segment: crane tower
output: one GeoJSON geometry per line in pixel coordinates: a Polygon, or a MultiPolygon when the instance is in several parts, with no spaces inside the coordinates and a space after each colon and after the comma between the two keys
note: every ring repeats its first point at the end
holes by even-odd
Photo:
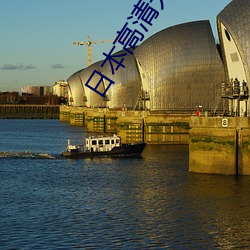
{"type": "Polygon", "coordinates": [[[82,46],[83,45],[87,45],[88,47],[88,65],[89,67],[92,63],[91,46],[93,43],[94,45],[97,44],[109,42],[113,42],[115,40],[105,40],[95,41],[91,41],[89,34],[88,36],[88,40],[85,42],[75,42],[74,40],[73,45],[78,45],[82,46]]]}

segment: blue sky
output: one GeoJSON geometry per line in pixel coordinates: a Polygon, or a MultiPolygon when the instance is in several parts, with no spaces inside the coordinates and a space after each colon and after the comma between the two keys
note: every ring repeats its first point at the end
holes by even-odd
{"type": "MultiPolygon", "coordinates": [[[[0,0],[0,91],[20,91],[22,85],[53,85],[55,81],[62,79],[66,80],[76,71],[87,66],[87,46],[76,46],[72,45],[72,41],[86,41],[89,34],[93,41],[116,39],[117,34],[116,32],[121,30],[133,9],[133,5],[138,3],[138,0],[0,0]]],[[[160,0],[154,0],[151,6],[158,10],[160,14],[148,31],[145,35],[144,41],[152,35],[161,30],[181,23],[200,20],[210,20],[215,38],[217,36],[216,17],[219,12],[231,2],[231,0],[163,0],[164,4],[164,10],[160,10],[160,0]]],[[[104,59],[103,52],[109,53],[112,47],[112,43],[103,43],[92,47],[92,63],[104,59]]],[[[123,47],[117,47],[118,51],[123,47]]]]}

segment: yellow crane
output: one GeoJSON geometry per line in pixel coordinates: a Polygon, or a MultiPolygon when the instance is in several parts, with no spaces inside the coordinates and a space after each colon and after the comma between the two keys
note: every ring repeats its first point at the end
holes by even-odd
{"type": "Polygon", "coordinates": [[[89,35],[88,36],[88,40],[85,42],[75,42],[74,40],[73,45],[78,45],[82,46],[83,45],[87,45],[88,47],[88,65],[89,67],[92,63],[91,47],[92,44],[95,44],[93,45],[107,42],[112,42],[115,40],[106,40],[94,41],[92,42],[89,35]]]}

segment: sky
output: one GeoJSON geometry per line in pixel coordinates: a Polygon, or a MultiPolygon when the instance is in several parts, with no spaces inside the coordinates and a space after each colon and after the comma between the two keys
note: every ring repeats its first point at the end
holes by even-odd
{"type": "MultiPolygon", "coordinates": [[[[0,91],[21,91],[21,86],[28,85],[34,86],[38,85],[51,86],[57,81],[62,80],[67,80],[72,74],[81,69],[87,67],[87,46],[76,46],[71,43],[75,41],[80,42],[86,42],[89,34],[92,41],[113,40],[117,37],[117,31],[121,30],[133,10],[134,6],[140,0],[0,0],[0,91]]],[[[165,8],[161,10],[161,0],[154,0],[150,5],[159,12],[158,18],[153,21],[153,25],[148,28],[148,32],[144,32],[145,37],[143,41],[158,32],[172,26],[187,22],[202,20],[209,20],[211,24],[215,39],[217,39],[216,17],[232,0],[162,0],[165,8]]],[[[92,63],[105,59],[103,52],[108,54],[113,47],[112,42],[106,42],[92,46],[92,63]]],[[[116,47],[115,51],[122,50],[122,45],[116,47]]],[[[142,0],[148,2],[148,0],[142,0]]]]}

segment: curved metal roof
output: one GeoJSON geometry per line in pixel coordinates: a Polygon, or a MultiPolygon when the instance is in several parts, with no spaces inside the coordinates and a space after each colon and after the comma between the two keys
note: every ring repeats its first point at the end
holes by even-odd
{"type": "Polygon", "coordinates": [[[80,79],[80,73],[85,70],[83,69],[81,69],[73,74],[67,79],[68,85],[69,98],[70,104],[72,104],[76,106],[85,106],[85,101],[86,97],[85,92],[80,79]]]}
{"type": "MultiPolygon", "coordinates": [[[[105,99],[100,95],[85,85],[91,76],[94,71],[94,70],[101,71],[99,70],[101,67],[102,61],[99,61],[87,67],[84,71],[80,72],[79,78],[80,77],[82,85],[86,95],[87,100],[86,105],[86,106],[91,107],[104,107],[106,106],[105,99]]],[[[89,83],[90,86],[94,88],[95,88],[99,81],[100,81],[100,77],[99,76],[95,74],[91,79],[89,83]]],[[[96,90],[102,93],[103,93],[105,89],[105,88],[102,82],[96,90]]]]}
{"type": "MultiPolygon", "coordinates": [[[[126,56],[122,57],[116,57],[116,60],[119,61],[124,58],[123,64],[125,68],[120,67],[119,69],[112,74],[111,67],[108,61],[106,62],[104,66],[100,69],[103,74],[115,82],[115,84],[112,84],[110,88],[108,89],[107,93],[108,101],[109,99],[108,106],[110,108],[119,108],[123,107],[132,108],[134,107],[140,94],[141,88],[141,83],[135,61],[133,55],[129,53],[124,50],[120,50],[112,55],[117,56],[126,53],[126,56]]],[[[108,81],[104,81],[106,89],[108,85],[108,81]]],[[[116,68],[117,64],[113,63],[113,67],[116,68]]]]}
{"type": "MultiPolygon", "coordinates": [[[[246,81],[250,82],[250,5],[249,0],[234,0],[225,7],[217,16],[217,21],[223,23],[223,24],[231,35],[238,49],[244,65],[247,77],[246,81]]],[[[219,33],[222,32],[219,28],[219,33]]]]}
{"type": "MultiPolygon", "coordinates": [[[[87,101],[86,106],[107,106],[111,108],[119,108],[124,106],[129,107],[134,107],[137,101],[142,89],[148,92],[150,98],[147,107],[153,110],[163,110],[180,111],[194,110],[198,105],[202,105],[206,109],[212,109],[216,98],[216,93],[224,79],[224,69],[218,52],[216,46],[209,21],[198,21],[178,25],[165,29],[150,37],[134,50],[134,55],[127,52],[123,64],[125,68],[120,67],[112,76],[111,68],[108,60],[103,67],[101,67],[102,61],[96,63],[83,70],[78,71],[68,79],[74,101],[74,105],[83,105],[81,96],[86,96],[87,101]],[[95,69],[99,72],[114,81],[107,93],[108,102],[102,97],[84,85],[95,69]]],[[[110,82],[103,80],[99,86],[98,91],[104,92],[110,82]]],[[[90,85],[93,87],[99,82],[100,76],[92,77],[90,85]]],[[[126,51],[119,51],[113,55],[121,55],[126,51]]],[[[116,57],[119,62],[121,57],[116,57]]]]}
{"type": "Polygon", "coordinates": [[[150,97],[150,101],[149,108],[153,110],[194,110],[198,105],[202,105],[206,109],[212,108],[215,101],[216,94],[216,90],[220,87],[221,83],[224,79],[224,69],[218,52],[216,46],[209,21],[205,20],[181,24],[163,30],[150,37],[135,50],[135,56],[140,66],[141,75],[144,75],[142,82],[143,88],[149,91],[150,97]]]}
{"type": "MultiPolygon", "coordinates": [[[[141,90],[141,83],[138,72],[133,55],[123,50],[113,53],[114,57],[126,53],[128,54],[124,58],[123,64],[125,68],[120,67],[117,71],[115,70],[113,75],[112,72],[111,67],[108,61],[101,67],[103,61],[96,62],[85,69],[79,71],[75,73],[68,79],[69,87],[74,94],[72,94],[74,101],[74,105],[79,106],[83,106],[81,95],[86,96],[86,106],[97,107],[102,107],[106,106],[110,108],[119,108],[123,107],[132,108],[135,106],[141,90]],[[106,92],[106,98],[104,98],[100,95],[95,92],[85,85],[94,71],[95,70],[106,76],[108,78],[115,82],[106,92]]],[[[87,84],[94,88],[95,88],[101,78],[99,74],[94,74],[89,83],[87,84]]],[[[97,89],[101,94],[105,91],[109,84],[108,80],[103,79],[97,89]]],[[[124,57],[117,57],[116,59],[119,61],[124,57]]],[[[117,65],[113,62],[113,66],[115,69],[117,65]]]]}

